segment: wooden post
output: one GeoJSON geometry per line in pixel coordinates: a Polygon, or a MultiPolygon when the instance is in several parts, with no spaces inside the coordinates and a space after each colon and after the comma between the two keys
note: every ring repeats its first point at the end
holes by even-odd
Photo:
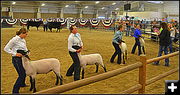
{"type": "Polygon", "coordinates": [[[138,90],[139,95],[140,94],[144,94],[145,90],[146,80],[146,56],[143,54],[140,55],[140,60],[142,63],[142,65],[139,69],[139,84],[143,85],[142,86],[142,88],[138,90]]]}

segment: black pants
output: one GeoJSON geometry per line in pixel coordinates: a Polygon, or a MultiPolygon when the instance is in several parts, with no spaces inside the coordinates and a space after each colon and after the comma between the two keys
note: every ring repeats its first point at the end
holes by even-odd
{"type": "Polygon", "coordinates": [[[110,62],[114,62],[115,57],[118,55],[118,58],[117,63],[120,64],[121,64],[121,50],[118,44],[117,44],[113,42],[112,43],[115,49],[115,51],[110,60],[110,62]]]}
{"type": "Polygon", "coordinates": [[[46,31],[48,30],[48,26],[46,25],[43,26],[45,32],[46,31]]]}
{"type": "Polygon", "coordinates": [[[21,57],[12,57],[12,62],[18,74],[18,77],[15,84],[14,85],[12,93],[19,93],[20,86],[21,87],[26,85],[25,82],[26,75],[25,70],[23,66],[21,57]]]}
{"type": "Polygon", "coordinates": [[[135,38],[135,43],[132,49],[131,53],[133,53],[134,55],[137,45],[138,47],[138,55],[142,54],[141,49],[140,42],[138,38],[135,38]]]}

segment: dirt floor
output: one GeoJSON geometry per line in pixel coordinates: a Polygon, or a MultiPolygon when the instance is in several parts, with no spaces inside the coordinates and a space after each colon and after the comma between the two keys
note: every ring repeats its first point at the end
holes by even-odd
{"type": "MultiPolygon", "coordinates": [[[[62,29],[60,33],[56,33],[55,30],[51,33],[52,32],[44,32],[42,28],[37,32],[35,27],[31,28],[27,38],[26,37],[27,47],[32,51],[30,56],[32,60],[38,60],[44,58],[56,58],[60,60],[61,64],[61,73],[64,78],[64,84],[68,83],[73,82],[73,77],[66,77],[65,75],[67,70],[72,63],[72,59],[68,53],[67,44],[67,40],[70,32],[66,29],[62,29]]],[[[113,37],[114,31],[100,31],[85,29],[77,29],[81,35],[84,44],[84,48],[81,54],[86,54],[99,53],[102,55],[104,63],[106,66],[108,71],[114,70],[120,68],[121,68],[139,61],[139,56],[137,56],[137,48],[135,54],[130,54],[131,49],[134,44],[134,37],[128,37],[124,36],[123,38],[128,46],[128,59],[126,65],[120,65],[113,63],[108,62],[114,51],[114,49],[111,42],[113,37]]],[[[101,81],[85,86],[72,90],[63,93],[65,94],[102,94],[118,94],[122,91],[125,90],[138,83],[138,69],[137,69],[121,74],[117,76],[101,81]]],[[[11,55],[6,53],[3,49],[8,41],[14,36],[16,31],[19,30],[19,26],[15,28],[5,28],[1,29],[1,55],[2,59],[1,64],[1,93],[6,94],[11,93],[14,84],[18,76],[16,71],[11,61],[11,55]]],[[[179,56],[175,56],[170,58],[170,67],[164,67],[164,60],[160,62],[160,66],[155,66],[150,63],[147,67],[147,79],[149,79],[179,66],[179,56]]],[[[164,94],[165,80],[178,80],[179,71],[175,73],[164,78],[146,87],[145,94],[164,94]]],[[[55,87],[55,83],[56,77],[53,72],[47,74],[37,75],[36,78],[36,85],[37,91],[39,91],[54,87],[55,87]]],[[[153,58],[157,56],[158,50],[158,43],[147,39],[145,39],[146,45],[146,55],[147,59],[153,58]]],[[[85,78],[104,73],[103,68],[100,67],[98,73],[95,73],[95,66],[92,65],[87,67],[85,71],[85,78]]],[[[33,93],[29,91],[30,86],[29,87],[25,87],[20,89],[20,93],[33,93]]],[[[26,79],[26,85],[30,85],[29,78],[28,76],[26,79]]],[[[137,91],[133,93],[137,95],[137,91]]]]}

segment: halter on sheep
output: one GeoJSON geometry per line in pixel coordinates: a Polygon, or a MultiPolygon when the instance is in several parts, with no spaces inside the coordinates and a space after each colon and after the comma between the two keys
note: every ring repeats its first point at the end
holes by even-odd
{"type": "Polygon", "coordinates": [[[145,55],[145,47],[144,49],[145,45],[145,42],[143,38],[141,37],[139,38],[141,49],[145,55]]]}
{"type": "Polygon", "coordinates": [[[99,64],[103,67],[105,72],[106,72],[106,68],[104,64],[103,63],[102,56],[99,54],[95,54],[81,55],[81,53],[78,54],[80,60],[80,64],[82,69],[82,79],[84,79],[84,70],[87,64],[88,65],[94,65],[95,63],[96,67],[96,74],[98,71],[99,64]]]}
{"type": "Polygon", "coordinates": [[[22,54],[23,56],[22,55],[22,60],[23,66],[26,72],[26,75],[30,76],[30,82],[31,84],[30,91],[36,92],[35,82],[35,78],[36,74],[45,74],[51,71],[53,71],[56,75],[56,81],[55,85],[58,85],[60,79],[60,85],[62,85],[62,76],[60,74],[60,63],[58,59],[52,58],[38,60],[34,61],[30,61],[30,59],[28,55],[27,56],[27,52],[25,52],[22,50],[17,50],[17,52],[22,54]]]}

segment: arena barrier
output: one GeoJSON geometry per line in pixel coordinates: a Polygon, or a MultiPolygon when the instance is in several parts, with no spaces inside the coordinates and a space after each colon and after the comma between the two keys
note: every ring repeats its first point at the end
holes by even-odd
{"type": "Polygon", "coordinates": [[[176,68],[169,71],[165,73],[159,75],[146,81],[146,65],[150,63],[174,56],[179,55],[179,51],[166,55],[160,57],[152,58],[154,59],[149,59],[147,60],[145,55],[141,55],[140,58],[141,62],[137,62],[133,64],[126,66],[125,67],[110,71],[94,76],[87,78],[76,81],[66,84],[58,86],[44,90],[34,93],[35,94],[51,94],[60,93],[77,88],[83,86],[100,81],[105,79],[110,78],[117,75],[133,70],[137,68],[139,68],[139,84],[136,85],[126,90],[121,92],[121,93],[125,94],[128,93],[128,94],[138,90],[138,93],[141,94],[145,93],[145,86],[146,86],[152,83],[173,73],[178,71],[179,69],[180,68],[176,68]]]}

